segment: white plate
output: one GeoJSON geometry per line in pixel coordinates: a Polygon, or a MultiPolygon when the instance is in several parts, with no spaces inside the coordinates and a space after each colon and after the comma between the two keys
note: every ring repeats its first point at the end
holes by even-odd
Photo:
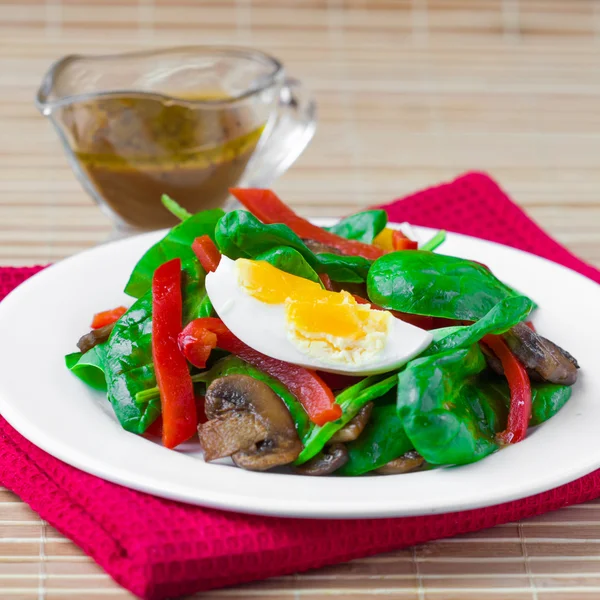
{"type": "MultiPolygon", "coordinates": [[[[404,475],[349,478],[313,478],[283,474],[247,472],[230,466],[204,464],[196,445],[175,452],[121,429],[104,395],[93,391],[66,370],[62,356],[73,351],[76,339],[87,330],[92,313],[131,301],[121,291],[136,261],[164,232],[145,235],[97,247],[52,266],[21,285],[0,304],[0,412],[23,435],[49,453],[78,468],[127,487],[186,502],[244,512],[295,517],[376,517],[418,515],[446,512],[491,505],[523,497],[556,487],[600,467],[600,353],[598,349],[600,330],[600,286],[578,274],[543,259],[510,248],[451,233],[441,250],[445,253],[475,259],[489,265],[497,276],[536,300],[541,307],[534,318],[539,330],[577,357],[582,369],[571,400],[555,417],[532,432],[526,440],[472,465],[404,475]]],[[[430,237],[430,230],[415,228],[420,236],[430,237]]]]}

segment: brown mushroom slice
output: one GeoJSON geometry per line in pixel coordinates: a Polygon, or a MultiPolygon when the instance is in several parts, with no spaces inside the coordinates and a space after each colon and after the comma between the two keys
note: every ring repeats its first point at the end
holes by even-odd
{"type": "Polygon", "coordinates": [[[80,352],[85,353],[97,345],[106,341],[107,341],[113,329],[115,324],[113,323],[93,330],[81,337],[77,343],[77,347],[79,348],[80,352]]]}
{"type": "Polygon", "coordinates": [[[486,344],[481,344],[480,346],[488,367],[497,374],[503,376],[504,372],[501,362],[486,344]]]}
{"type": "MultiPolygon", "coordinates": [[[[487,345],[481,343],[481,348],[488,367],[499,376],[504,376],[504,370],[501,362],[487,345]]],[[[526,369],[528,376],[532,382],[543,382],[545,381],[534,369],[526,369]]]]}
{"type": "Polygon", "coordinates": [[[510,349],[524,365],[525,367],[534,371],[544,380],[553,383],[567,385],[573,385],[577,378],[578,362],[570,354],[549,340],[539,335],[523,323],[519,323],[503,335],[510,349]]]}
{"type": "Polygon", "coordinates": [[[421,467],[425,462],[423,457],[416,451],[413,450],[406,453],[400,457],[391,461],[379,468],[375,470],[375,473],[386,475],[395,474],[402,474],[411,472],[421,467]]]}
{"type": "Polygon", "coordinates": [[[303,243],[315,254],[323,253],[327,253],[339,255],[343,256],[345,254],[338,249],[318,241],[306,238],[302,238],[303,243]]]}
{"type": "Polygon", "coordinates": [[[251,413],[231,411],[229,415],[210,420],[199,426],[199,433],[205,461],[209,462],[232,455],[240,450],[241,445],[249,447],[265,439],[268,431],[256,417],[251,413]]]}
{"type": "Polygon", "coordinates": [[[211,383],[206,392],[205,409],[209,421],[199,426],[199,436],[201,445],[205,453],[205,460],[210,461],[227,456],[231,456],[235,464],[245,469],[261,471],[293,462],[302,450],[302,445],[287,407],[268,385],[249,376],[240,374],[226,376],[216,379],[211,383]]]}
{"type": "Polygon", "coordinates": [[[330,475],[343,466],[348,462],[349,456],[345,445],[340,443],[336,443],[328,446],[320,453],[313,458],[302,465],[296,468],[296,472],[302,475],[317,476],[330,475]]]}
{"type": "Polygon", "coordinates": [[[330,443],[335,443],[339,442],[346,443],[356,440],[360,435],[368,423],[373,407],[373,403],[369,402],[362,407],[353,419],[348,422],[344,427],[336,432],[330,439],[330,443]]]}

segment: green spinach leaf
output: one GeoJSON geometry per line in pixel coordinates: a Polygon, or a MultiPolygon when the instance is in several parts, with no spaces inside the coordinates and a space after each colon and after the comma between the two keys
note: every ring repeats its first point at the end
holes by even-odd
{"type": "Polygon", "coordinates": [[[518,323],[526,319],[533,307],[532,301],[523,296],[514,296],[501,301],[497,304],[483,317],[471,325],[442,328],[432,331],[433,341],[420,356],[429,356],[442,352],[471,346],[488,334],[502,334],[518,323]]]}
{"type": "Polygon", "coordinates": [[[253,259],[277,247],[286,246],[295,249],[317,273],[326,273],[333,280],[343,282],[351,282],[360,283],[366,280],[367,274],[372,262],[362,257],[347,256],[325,253],[314,254],[290,228],[282,224],[273,224],[265,225],[250,213],[243,210],[237,210],[226,214],[218,223],[215,234],[216,242],[221,252],[232,259],[245,258],[253,259]]]}
{"type": "Polygon", "coordinates": [[[158,266],[174,258],[181,258],[183,264],[186,269],[196,261],[191,245],[195,238],[204,235],[209,235],[214,241],[214,232],[218,221],[225,213],[220,209],[213,209],[194,214],[181,223],[172,228],[163,239],[150,248],[137,263],[125,288],[125,293],[136,298],[140,298],[151,289],[152,276],[158,266]]]}
{"type": "Polygon", "coordinates": [[[474,345],[469,348],[447,351],[436,355],[412,360],[398,376],[398,414],[404,424],[405,432],[417,451],[431,464],[464,464],[476,461],[490,454],[498,448],[494,436],[494,428],[490,421],[489,409],[476,384],[476,377],[487,365],[478,345],[474,345]]]}
{"type": "Polygon", "coordinates": [[[198,318],[204,318],[216,316],[216,313],[213,306],[208,294],[206,294],[200,304],[198,311],[198,318]]]}
{"type": "Polygon", "coordinates": [[[65,361],[68,369],[86,384],[95,389],[105,392],[107,388],[104,367],[106,342],[95,346],[85,353],[76,352],[65,356],[65,361]]]}
{"type": "MultiPolygon", "coordinates": [[[[572,393],[572,387],[555,384],[534,382],[532,385],[532,414],[530,426],[535,426],[544,422],[559,412],[559,411],[567,402],[570,398],[572,393]]],[[[505,384],[507,389],[509,387],[505,384]]]]}
{"type": "Polygon", "coordinates": [[[398,415],[395,404],[381,404],[377,403],[373,408],[369,421],[360,436],[355,440],[346,444],[349,459],[347,463],[337,471],[335,475],[343,475],[354,476],[366,473],[383,466],[414,448],[405,432],[402,420],[398,415]]]}
{"type": "Polygon", "coordinates": [[[150,290],[129,309],[116,324],[108,341],[105,362],[105,369],[108,393],[108,398],[122,427],[128,431],[140,434],[160,415],[160,399],[154,399],[142,406],[135,403],[136,393],[154,387],[156,383],[152,354],[152,296],[150,290]]]}
{"type": "Polygon", "coordinates": [[[388,219],[386,211],[379,209],[373,209],[360,212],[349,216],[341,220],[333,226],[325,229],[344,238],[358,241],[369,244],[373,242],[374,238],[386,227],[388,219]]]}
{"type": "Polygon", "coordinates": [[[183,324],[184,326],[192,320],[204,316],[207,309],[207,301],[209,302],[204,283],[206,275],[205,271],[197,260],[193,260],[186,263],[182,262],[182,278],[183,324]]]}
{"type": "Polygon", "coordinates": [[[387,254],[376,260],[370,269],[367,282],[368,294],[371,301],[388,309],[392,309],[407,313],[474,321],[484,316],[499,302],[516,294],[513,290],[499,280],[483,266],[468,260],[429,252],[408,250],[387,254]]]}
{"type": "Polygon", "coordinates": [[[363,283],[367,277],[371,263],[368,259],[356,256],[343,256],[327,253],[314,254],[317,264],[315,268],[319,273],[325,273],[334,281],[346,283],[363,283]]]}
{"type": "Polygon", "coordinates": [[[256,256],[254,260],[262,260],[268,262],[278,269],[286,272],[312,281],[321,285],[321,281],[315,271],[300,253],[293,248],[285,246],[278,246],[256,256]]]}

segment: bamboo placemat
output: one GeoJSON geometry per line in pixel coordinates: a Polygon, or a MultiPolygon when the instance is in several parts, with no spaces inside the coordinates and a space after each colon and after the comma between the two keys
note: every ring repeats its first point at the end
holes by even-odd
{"type": "MultiPolygon", "coordinates": [[[[281,195],[306,215],[341,215],[368,204],[383,202],[474,168],[488,171],[549,231],[588,261],[600,263],[600,3],[589,0],[297,0],[46,0],[0,1],[0,264],[21,265],[54,261],[106,239],[109,224],[74,180],[54,131],[33,107],[33,95],[51,60],[68,53],[102,53],[185,44],[220,43],[255,46],[277,56],[314,91],[319,105],[319,129],[311,147],[276,186],[281,195]]],[[[207,594],[203,598],[269,598],[275,600],[379,597],[421,600],[572,600],[600,598],[600,503],[590,503],[520,523],[305,574],[207,594]]],[[[10,492],[0,489],[0,600],[131,598],[71,543],[37,517],[10,492]]]]}

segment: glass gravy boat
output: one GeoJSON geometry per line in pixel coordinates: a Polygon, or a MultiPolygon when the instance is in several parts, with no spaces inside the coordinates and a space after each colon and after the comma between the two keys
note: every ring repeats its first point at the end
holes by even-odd
{"type": "Polygon", "coordinates": [[[166,193],[191,212],[225,205],[230,199],[227,189],[234,186],[267,187],[293,163],[311,140],[316,126],[316,104],[297,80],[287,78],[280,62],[260,51],[225,47],[197,46],[105,56],[66,56],[51,66],[37,93],[36,104],[41,113],[49,118],[57,130],[73,170],[88,193],[113,220],[117,236],[175,225],[177,219],[162,206],[161,196],[166,193]]]}

